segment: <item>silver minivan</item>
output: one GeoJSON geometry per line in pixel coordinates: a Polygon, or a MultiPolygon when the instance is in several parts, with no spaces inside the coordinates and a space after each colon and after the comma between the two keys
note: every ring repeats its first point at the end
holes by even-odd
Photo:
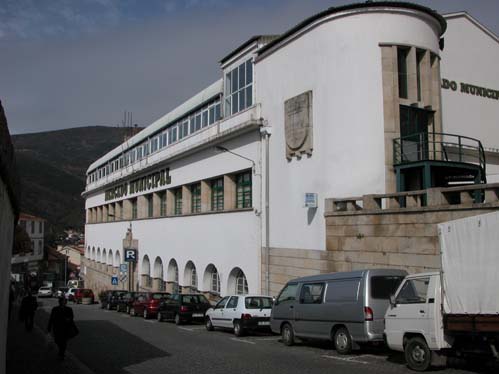
{"type": "Polygon", "coordinates": [[[338,353],[347,354],[359,347],[358,343],[379,342],[383,341],[384,323],[384,316],[389,304],[390,297],[407,274],[405,270],[393,269],[370,269],[364,270],[315,275],[296,279],[289,281],[281,291],[275,302],[271,316],[271,328],[274,333],[282,334],[283,344],[292,345],[296,337],[303,338],[332,340],[338,353]]]}

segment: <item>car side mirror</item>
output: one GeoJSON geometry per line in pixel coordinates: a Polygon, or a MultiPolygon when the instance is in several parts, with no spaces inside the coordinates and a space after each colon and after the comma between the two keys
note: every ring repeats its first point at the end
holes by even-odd
{"type": "Polygon", "coordinates": [[[395,295],[390,295],[390,306],[393,308],[397,307],[396,306],[396,302],[395,295]]]}

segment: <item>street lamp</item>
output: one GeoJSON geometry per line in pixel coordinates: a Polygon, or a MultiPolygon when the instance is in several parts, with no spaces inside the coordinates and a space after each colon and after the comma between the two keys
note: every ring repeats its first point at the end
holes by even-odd
{"type": "Polygon", "coordinates": [[[230,150],[225,147],[217,145],[218,146],[215,146],[216,149],[222,152],[227,152],[232,154],[243,159],[250,161],[252,164],[252,170],[254,175],[256,172],[256,166],[255,162],[251,159],[230,150]]]}
{"type": "Polygon", "coordinates": [[[66,256],[65,257],[65,263],[64,280],[64,286],[68,285],[67,284],[67,275],[68,259],[68,247],[65,247],[66,256]]]}

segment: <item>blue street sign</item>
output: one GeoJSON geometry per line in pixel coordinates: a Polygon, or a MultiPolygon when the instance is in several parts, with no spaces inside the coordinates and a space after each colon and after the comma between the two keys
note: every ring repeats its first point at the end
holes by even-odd
{"type": "Polygon", "coordinates": [[[111,279],[111,284],[114,285],[118,285],[118,278],[117,276],[113,276],[111,279]]]}
{"type": "Polygon", "coordinates": [[[126,263],[122,263],[124,264],[120,264],[120,272],[123,273],[127,273],[128,271],[128,264],[126,263]]]}

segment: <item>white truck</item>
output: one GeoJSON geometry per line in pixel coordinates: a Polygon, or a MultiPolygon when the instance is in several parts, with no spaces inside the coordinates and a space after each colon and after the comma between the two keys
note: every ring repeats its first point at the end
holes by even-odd
{"type": "Polygon", "coordinates": [[[499,348],[499,212],[495,212],[439,224],[438,229],[441,252],[441,271],[410,275],[405,278],[390,301],[390,305],[385,315],[385,337],[387,344],[391,349],[404,352],[408,367],[417,371],[425,371],[433,364],[441,365],[446,362],[446,357],[459,357],[466,358],[475,357],[497,359],[499,348]]]}

